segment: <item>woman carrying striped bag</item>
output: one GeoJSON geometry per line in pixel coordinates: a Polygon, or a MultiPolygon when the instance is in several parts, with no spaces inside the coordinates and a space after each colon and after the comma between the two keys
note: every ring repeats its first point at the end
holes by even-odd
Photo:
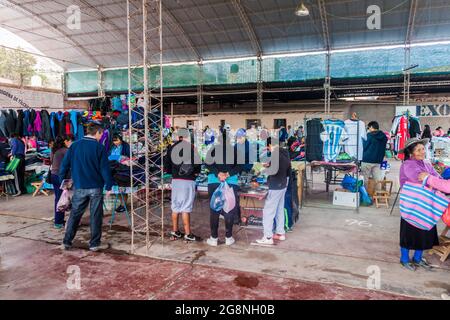
{"type": "Polygon", "coordinates": [[[429,188],[424,187],[419,179],[420,175],[425,173],[433,177],[440,178],[439,174],[435,171],[431,164],[425,159],[426,155],[426,151],[425,147],[429,139],[422,139],[412,138],[407,141],[404,149],[399,151],[405,155],[405,160],[400,169],[400,184],[402,188],[400,195],[400,209],[402,217],[400,227],[401,265],[409,270],[414,271],[419,267],[429,270],[431,267],[423,257],[423,251],[431,249],[434,245],[439,245],[439,241],[436,224],[441,217],[448,205],[449,201],[445,196],[438,192],[433,191],[429,188]],[[410,261],[409,253],[410,250],[416,250],[412,259],[410,261]]]}

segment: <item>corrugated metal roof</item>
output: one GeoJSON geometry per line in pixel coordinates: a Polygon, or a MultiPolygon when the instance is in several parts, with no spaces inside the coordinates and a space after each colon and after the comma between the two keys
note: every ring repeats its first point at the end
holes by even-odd
{"type": "MultiPolygon", "coordinates": [[[[321,50],[325,47],[318,0],[303,1],[310,11],[309,17],[298,17],[293,13],[300,0],[163,0],[164,62],[177,62],[250,56],[257,55],[255,48],[261,48],[263,55],[321,50]]],[[[67,61],[58,63],[68,70],[80,69],[80,65],[91,66],[118,67],[127,65],[126,0],[0,0],[0,26],[9,30],[28,41],[46,55],[67,61]],[[66,25],[68,15],[66,11],[69,5],[77,5],[81,8],[82,20],[81,30],[71,30],[66,25]]],[[[405,42],[411,10],[411,0],[324,0],[331,48],[335,49],[386,44],[401,44],[405,42]],[[382,12],[382,28],[378,30],[368,30],[366,22],[368,16],[366,12],[369,5],[379,5],[382,12]]],[[[418,0],[418,7],[411,42],[440,40],[450,40],[450,5],[448,0],[418,0]]],[[[143,39],[136,24],[133,45],[138,47],[143,39]]],[[[132,63],[140,64],[142,57],[136,51],[132,63]]],[[[150,13],[150,25],[156,17],[150,13]]],[[[137,5],[141,1],[133,0],[137,5]]],[[[149,48],[154,48],[154,42],[149,48]]]]}

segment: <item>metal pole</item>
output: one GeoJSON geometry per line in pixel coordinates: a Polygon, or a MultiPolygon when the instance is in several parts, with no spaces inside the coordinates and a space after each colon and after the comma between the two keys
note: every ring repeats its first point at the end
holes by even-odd
{"type": "MultiPolygon", "coordinates": [[[[132,161],[130,161],[130,177],[131,197],[130,201],[131,205],[130,207],[131,225],[132,232],[131,233],[131,252],[133,253],[135,249],[135,208],[134,206],[135,196],[133,192],[134,181],[133,174],[133,168],[132,161]]],[[[131,20],[130,12],[130,0],[127,0],[127,36],[128,58],[128,96],[130,96],[132,92],[131,81],[132,74],[131,63],[131,49],[130,26],[130,18],[131,20]]],[[[132,142],[133,137],[132,110],[130,107],[129,114],[129,126],[128,130],[129,136],[130,141],[129,142],[132,147],[133,140],[132,142]]],[[[130,159],[134,158],[133,157],[133,148],[131,147],[130,150],[130,159]]]]}
{"type": "Polygon", "coordinates": [[[142,16],[143,22],[143,63],[144,103],[144,126],[145,130],[144,135],[144,149],[146,153],[145,160],[145,172],[146,176],[145,183],[145,204],[146,208],[145,219],[146,244],[147,252],[149,248],[149,199],[149,176],[150,172],[149,155],[149,133],[148,112],[150,107],[151,109],[149,98],[149,76],[148,49],[147,27],[148,15],[148,7],[147,0],[142,0],[142,8],[143,12],[142,16]]]}
{"type": "Polygon", "coordinates": [[[159,30],[158,28],[159,34],[159,54],[160,76],[160,119],[161,117],[160,124],[160,142],[161,146],[160,153],[160,163],[161,185],[162,185],[161,194],[160,204],[161,208],[161,240],[164,245],[164,179],[163,181],[164,173],[162,169],[163,167],[163,160],[164,152],[162,144],[164,140],[163,133],[164,124],[163,113],[163,91],[164,93],[163,86],[163,44],[162,25],[163,27],[162,20],[162,0],[159,0],[159,30]]]}
{"type": "Polygon", "coordinates": [[[262,124],[263,104],[263,91],[264,91],[263,87],[262,66],[262,58],[260,54],[257,59],[257,117],[261,122],[262,124]]]}
{"type": "Polygon", "coordinates": [[[203,128],[204,105],[203,102],[203,62],[199,60],[198,65],[198,72],[197,77],[198,81],[197,92],[197,110],[199,121],[199,130],[202,130],[203,128]]]}
{"type": "Polygon", "coordinates": [[[105,97],[104,86],[103,72],[103,68],[100,66],[98,66],[97,69],[98,88],[98,97],[105,97]]]}

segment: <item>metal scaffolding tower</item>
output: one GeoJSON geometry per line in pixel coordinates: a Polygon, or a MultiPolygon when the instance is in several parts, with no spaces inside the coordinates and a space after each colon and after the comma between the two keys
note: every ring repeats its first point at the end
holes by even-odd
{"type": "Polygon", "coordinates": [[[198,82],[197,87],[197,111],[199,122],[199,128],[196,128],[201,132],[203,129],[204,105],[203,88],[203,62],[199,60],[198,64],[198,68],[197,81],[198,82]]]}
{"type": "Polygon", "coordinates": [[[151,244],[150,235],[160,236],[164,241],[163,178],[162,164],[163,158],[163,84],[162,61],[162,0],[127,0],[127,28],[128,50],[128,96],[130,108],[129,117],[129,136],[131,148],[130,162],[131,190],[131,219],[132,223],[131,244],[131,253],[143,245],[148,250],[151,244]],[[138,97],[140,92],[143,102],[140,109],[132,96],[138,97]],[[150,77],[151,66],[155,72],[154,79],[150,77]],[[133,60],[137,56],[139,60],[133,60]],[[143,69],[141,72],[140,64],[143,69]]]}
{"type": "Polygon", "coordinates": [[[257,118],[261,121],[262,121],[263,105],[263,95],[264,91],[263,84],[263,74],[262,61],[262,57],[258,55],[257,64],[257,118]]]}

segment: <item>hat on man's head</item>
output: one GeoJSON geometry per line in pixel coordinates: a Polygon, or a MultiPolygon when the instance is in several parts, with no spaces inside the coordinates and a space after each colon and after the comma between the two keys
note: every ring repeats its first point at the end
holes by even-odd
{"type": "Polygon", "coordinates": [[[246,130],[242,128],[238,129],[235,136],[237,137],[235,138],[239,138],[247,136],[246,135],[246,130]]]}
{"type": "Polygon", "coordinates": [[[424,145],[428,144],[429,143],[429,139],[427,138],[422,139],[416,138],[410,138],[412,139],[408,139],[403,149],[399,150],[398,154],[402,154],[406,151],[405,150],[414,145],[420,143],[424,145]]]}

